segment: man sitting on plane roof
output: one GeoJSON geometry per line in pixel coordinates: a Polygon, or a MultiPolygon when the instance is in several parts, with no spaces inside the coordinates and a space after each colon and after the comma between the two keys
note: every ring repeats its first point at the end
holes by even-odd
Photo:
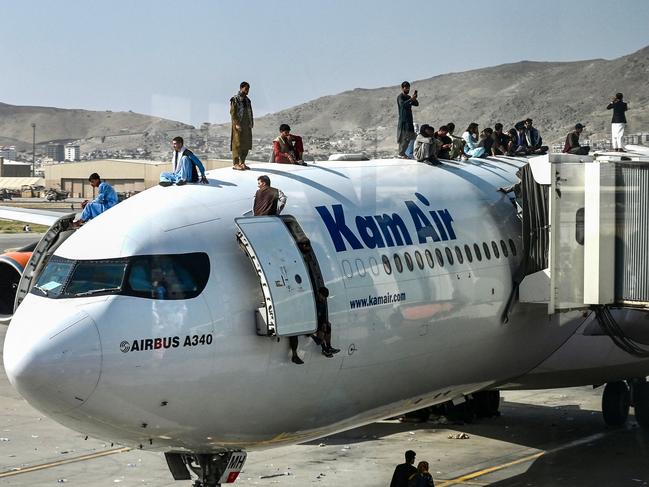
{"type": "Polygon", "coordinates": [[[287,124],[281,124],[279,128],[280,135],[273,141],[273,152],[270,162],[288,164],[307,165],[303,160],[304,149],[303,144],[302,137],[290,133],[290,126],[287,124]]]}
{"type": "Polygon", "coordinates": [[[86,200],[81,203],[83,211],[79,220],[73,222],[73,227],[78,227],[114,206],[118,203],[118,197],[112,186],[105,182],[101,182],[100,176],[96,173],[94,173],[89,176],[89,181],[92,187],[100,189],[94,200],[90,201],[86,200]]]}
{"type": "Polygon", "coordinates": [[[192,151],[183,147],[184,141],[182,137],[178,136],[172,139],[173,155],[172,163],[173,167],[173,172],[161,172],[159,185],[164,186],[169,186],[173,184],[179,185],[183,185],[189,182],[191,183],[200,182],[204,184],[210,184],[205,175],[205,169],[199,158],[194,155],[192,151]],[[200,171],[200,180],[197,172],[200,171]]]}

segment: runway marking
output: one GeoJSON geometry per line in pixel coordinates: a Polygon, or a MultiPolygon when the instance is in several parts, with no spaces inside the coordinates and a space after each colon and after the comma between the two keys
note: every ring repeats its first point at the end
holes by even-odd
{"type": "Polygon", "coordinates": [[[64,465],[103,457],[115,454],[128,452],[132,449],[127,447],[123,447],[96,453],[74,457],[53,462],[36,465],[28,467],[19,467],[8,471],[0,472],[0,478],[4,478],[26,473],[52,468],[64,465]]]}
{"type": "Polygon", "coordinates": [[[445,487],[460,484],[467,484],[473,479],[523,463],[529,462],[537,459],[545,455],[554,453],[577,446],[594,441],[599,440],[609,435],[623,431],[628,431],[628,429],[623,429],[614,431],[598,433],[579,439],[567,443],[551,449],[522,457],[518,459],[483,469],[452,479],[437,483],[437,487],[445,487]]]}

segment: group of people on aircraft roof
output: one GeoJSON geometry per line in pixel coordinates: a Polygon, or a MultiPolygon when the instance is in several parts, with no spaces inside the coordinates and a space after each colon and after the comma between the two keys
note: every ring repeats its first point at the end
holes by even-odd
{"type": "MultiPolygon", "coordinates": [[[[471,158],[482,158],[501,155],[516,156],[548,153],[548,146],[543,144],[543,140],[538,129],[534,126],[531,117],[516,123],[504,133],[502,123],[495,123],[493,128],[487,127],[480,131],[477,122],[470,123],[460,138],[454,134],[455,124],[451,122],[441,126],[437,131],[430,124],[423,124],[417,128],[413,118],[412,107],[419,106],[417,89],[410,95],[410,82],[404,81],[401,85],[401,93],[397,96],[398,119],[397,130],[398,158],[412,158],[428,164],[439,164],[439,159],[460,160],[471,158]]],[[[624,152],[623,143],[623,136],[626,125],[625,113],[629,107],[623,100],[623,93],[617,93],[606,108],[613,111],[612,126],[612,150],[624,152]]],[[[587,155],[591,147],[580,145],[579,138],[585,126],[578,122],[572,131],[567,134],[563,151],[570,154],[587,155]]]]}
{"type": "Polygon", "coordinates": [[[437,131],[430,124],[423,124],[417,128],[413,121],[412,106],[419,106],[418,93],[416,89],[410,96],[410,82],[404,81],[401,85],[401,92],[397,98],[398,115],[397,138],[399,158],[412,158],[428,164],[439,164],[439,159],[458,160],[473,158],[484,158],[490,156],[507,155],[511,156],[518,155],[543,154],[548,151],[548,146],[544,145],[539,130],[534,126],[531,118],[518,122],[505,133],[502,123],[496,123],[493,128],[489,127],[479,130],[479,125],[475,122],[470,123],[460,137],[454,134],[456,125],[451,122],[439,127],[437,131]]]}

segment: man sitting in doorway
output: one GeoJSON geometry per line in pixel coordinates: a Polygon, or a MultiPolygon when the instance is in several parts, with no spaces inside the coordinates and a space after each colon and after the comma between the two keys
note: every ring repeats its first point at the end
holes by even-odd
{"type": "Polygon", "coordinates": [[[287,124],[281,124],[279,128],[280,135],[273,141],[273,154],[271,162],[287,164],[307,165],[303,160],[303,155],[304,151],[302,137],[290,133],[290,126],[287,124]]]}

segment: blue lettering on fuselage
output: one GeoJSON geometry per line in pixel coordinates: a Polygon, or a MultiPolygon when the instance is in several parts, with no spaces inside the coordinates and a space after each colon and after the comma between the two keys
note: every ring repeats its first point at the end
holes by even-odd
{"type": "MultiPolygon", "coordinates": [[[[324,206],[315,207],[327,229],[337,252],[366,248],[370,249],[408,245],[412,245],[413,239],[403,217],[398,213],[363,216],[356,216],[351,224],[352,219],[346,220],[344,208],[341,204],[335,204],[330,207],[324,206]]],[[[414,201],[409,200],[404,202],[406,207],[408,217],[414,226],[416,239],[421,245],[429,240],[435,242],[453,240],[457,238],[453,226],[454,219],[448,209],[431,210],[427,208],[422,208],[414,201]]],[[[416,193],[420,205],[429,206],[428,200],[416,193]]]]}

